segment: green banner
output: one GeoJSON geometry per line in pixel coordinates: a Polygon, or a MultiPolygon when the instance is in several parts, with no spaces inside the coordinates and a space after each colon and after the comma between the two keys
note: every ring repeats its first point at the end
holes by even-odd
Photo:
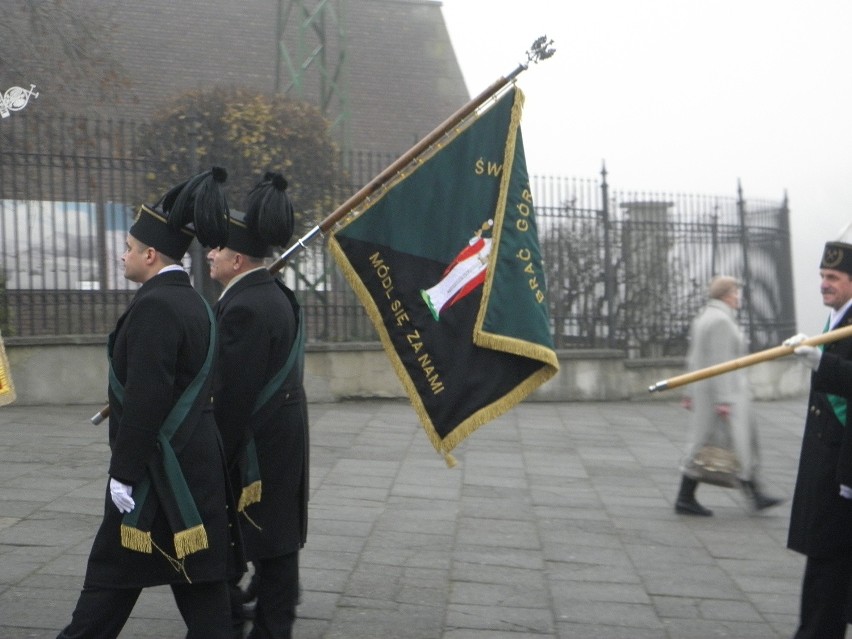
{"type": "Polygon", "coordinates": [[[434,447],[450,460],[449,452],[475,429],[510,409],[558,371],[558,361],[553,349],[535,216],[524,155],[520,124],[524,96],[514,86],[488,109],[482,112],[453,137],[422,156],[333,230],[329,239],[330,250],[365,307],[434,447]]]}

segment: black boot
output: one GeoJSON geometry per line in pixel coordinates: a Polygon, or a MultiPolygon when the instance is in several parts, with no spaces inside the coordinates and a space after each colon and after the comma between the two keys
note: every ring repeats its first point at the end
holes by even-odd
{"type": "Polygon", "coordinates": [[[695,499],[695,492],[699,482],[683,474],[679,491],[675,505],[675,512],[679,514],[705,516],[713,516],[713,511],[704,507],[695,499]]]}
{"type": "Polygon", "coordinates": [[[780,498],[770,497],[762,492],[758,484],[754,481],[742,481],[742,487],[746,496],[751,502],[756,511],[760,511],[782,503],[784,500],[780,498]]]}

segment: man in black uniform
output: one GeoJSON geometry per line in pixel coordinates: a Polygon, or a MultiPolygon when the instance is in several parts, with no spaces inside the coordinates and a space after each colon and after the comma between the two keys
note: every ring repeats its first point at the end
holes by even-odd
{"type": "Polygon", "coordinates": [[[308,428],[306,402],[303,386],[303,324],[296,296],[264,267],[264,257],[271,254],[271,246],[284,246],[289,242],[294,226],[293,209],[285,192],[287,184],[282,175],[270,173],[249,193],[245,217],[234,211],[226,247],[209,251],[210,277],[226,286],[215,307],[221,339],[214,395],[216,421],[221,431],[238,504],[247,557],[255,566],[257,602],[250,639],[283,639],[291,636],[299,594],[298,555],[306,540],[308,487],[308,428]]]}
{"type": "Polygon", "coordinates": [[[212,169],[174,188],[154,207],[142,206],[127,236],[123,262],[127,279],[142,284],[109,338],[109,441],[111,453],[104,517],[93,544],[82,591],[69,626],[58,636],[62,639],[111,639],[119,635],[143,587],[169,584],[188,629],[187,639],[231,639],[227,581],[244,569],[231,492],[228,485],[221,443],[212,412],[211,393],[216,351],[215,320],[211,309],[192,287],[179,262],[194,238],[185,218],[194,216],[194,230],[211,241],[224,243],[228,212],[221,186],[227,176],[223,169],[212,169]]]}
{"type": "MultiPolygon", "coordinates": [[[[807,556],[801,595],[800,624],[794,639],[842,639],[846,634],[847,620],[852,609],[852,461],[852,426],[847,409],[847,399],[852,393],[852,339],[845,339],[824,345],[824,349],[799,345],[807,336],[799,334],[786,341],[814,370],[789,528],[788,547],[807,556]]],[[[821,289],[824,304],[832,309],[825,330],[848,326],[852,320],[852,245],[845,240],[826,243],[820,267],[821,289]]]]}

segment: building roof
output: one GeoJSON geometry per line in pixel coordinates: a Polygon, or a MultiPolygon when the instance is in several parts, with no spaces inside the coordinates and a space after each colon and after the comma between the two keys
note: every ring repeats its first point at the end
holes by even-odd
{"type": "MultiPolygon", "coordinates": [[[[163,104],[189,90],[236,86],[274,93],[276,86],[279,14],[285,27],[283,43],[294,65],[299,65],[320,42],[312,28],[300,29],[302,5],[316,3],[269,0],[206,0],[202,2],[176,2],[172,0],[150,0],[121,4],[120,14],[110,17],[114,27],[110,45],[130,84],[118,116],[141,121],[154,115],[163,104]]],[[[470,99],[443,18],[439,0],[342,0],[325,4],[340,8],[340,15],[320,26],[325,30],[327,68],[333,70],[342,51],[345,58],[341,83],[348,113],[348,146],[354,150],[397,154],[405,151],[470,99]],[[342,25],[342,37],[336,34],[342,25]]],[[[288,95],[318,105],[321,88],[320,64],[317,59],[305,74],[302,86],[290,88],[288,95]]],[[[292,75],[282,62],[279,81],[281,87],[291,84],[292,75]]],[[[332,118],[343,108],[336,98],[331,102],[332,118]]]]}

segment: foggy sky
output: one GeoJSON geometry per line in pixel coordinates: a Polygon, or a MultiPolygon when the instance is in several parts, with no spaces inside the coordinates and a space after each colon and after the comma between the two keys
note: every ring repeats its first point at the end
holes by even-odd
{"type": "Polygon", "coordinates": [[[819,295],[818,265],[825,241],[832,240],[852,219],[852,36],[852,3],[845,0],[715,0],[711,2],[684,2],[680,0],[600,0],[581,2],[554,2],[546,0],[443,0],[443,13],[470,92],[474,96],[525,59],[524,53],[537,35],[554,38],[557,54],[523,73],[517,83],[527,96],[522,126],[530,174],[596,178],[604,159],[614,189],[735,196],[739,178],[746,198],[778,200],[789,194],[797,320],[800,331],[811,334],[821,331],[827,314],[819,295]]]}

